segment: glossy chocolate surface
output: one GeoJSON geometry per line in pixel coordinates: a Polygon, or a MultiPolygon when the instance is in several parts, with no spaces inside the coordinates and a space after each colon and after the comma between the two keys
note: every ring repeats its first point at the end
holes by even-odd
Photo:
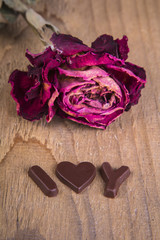
{"type": "Polygon", "coordinates": [[[57,177],[65,184],[77,193],[79,193],[81,192],[92,182],[96,175],[96,171],[95,167],[92,163],[88,162],[84,162],[77,164],[79,165],[74,165],[73,163],[69,162],[62,162],[57,165],[56,172],[57,177]]]}
{"type": "Polygon", "coordinates": [[[28,174],[31,178],[37,185],[46,196],[51,197],[56,196],[58,192],[58,190],[56,184],[44,170],[40,167],[36,165],[34,166],[33,166],[29,169],[28,174]]]}

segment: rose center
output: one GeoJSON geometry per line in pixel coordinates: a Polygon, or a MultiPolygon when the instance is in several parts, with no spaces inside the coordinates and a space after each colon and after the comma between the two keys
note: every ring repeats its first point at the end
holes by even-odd
{"type": "Polygon", "coordinates": [[[81,88],[78,92],[71,96],[70,95],[70,100],[71,104],[75,105],[80,104],[85,104],[85,105],[94,107],[99,108],[104,108],[106,109],[110,107],[119,100],[116,97],[114,92],[110,90],[107,89],[107,87],[101,88],[98,86],[93,86],[88,89],[86,87],[81,88]]]}

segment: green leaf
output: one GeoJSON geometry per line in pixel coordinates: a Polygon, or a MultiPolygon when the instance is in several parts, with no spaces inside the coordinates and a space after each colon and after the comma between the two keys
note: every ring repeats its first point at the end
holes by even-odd
{"type": "Polygon", "coordinates": [[[27,4],[32,4],[41,0],[23,0],[23,2],[25,2],[27,4]]]}
{"type": "Polygon", "coordinates": [[[3,0],[3,1],[7,6],[15,11],[22,13],[25,13],[26,9],[27,11],[27,6],[19,0],[3,0]]]}
{"type": "Polygon", "coordinates": [[[13,23],[16,19],[18,15],[18,13],[8,7],[4,4],[3,3],[0,9],[0,13],[2,17],[0,22],[4,23],[5,20],[5,23],[13,23]]]}

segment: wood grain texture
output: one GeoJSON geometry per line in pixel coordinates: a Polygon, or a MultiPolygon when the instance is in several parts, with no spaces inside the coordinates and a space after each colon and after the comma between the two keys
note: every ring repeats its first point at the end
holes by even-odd
{"type": "Polygon", "coordinates": [[[42,0],[32,7],[58,27],[64,33],[69,33],[82,39],[86,44],[90,44],[99,34],[108,33],[117,38],[125,34],[128,36],[130,50],[129,61],[146,68],[148,81],[138,105],[134,106],[129,112],[125,113],[105,130],[97,130],[55,117],[51,123],[47,124],[44,119],[37,122],[29,122],[17,116],[16,111],[16,104],[10,96],[10,87],[8,83],[8,78],[11,72],[16,68],[24,70],[28,64],[24,54],[26,48],[36,53],[43,49],[42,44],[20,16],[16,23],[0,31],[0,108],[1,112],[0,119],[0,240],[54,240],[124,240],[160,240],[160,160],[159,103],[160,99],[159,92],[160,85],[159,81],[160,37],[160,0],[92,0],[84,1],[72,0],[46,1],[42,0]],[[116,168],[127,164],[131,170],[131,177],[121,186],[116,199],[108,199],[103,196],[104,184],[98,172],[95,180],[85,191],[78,195],[60,182],[55,175],[56,164],[62,161],[70,161],[76,164],[82,161],[92,162],[98,169],[104,161],[109,161],[112,166],[116,168]],[[40,165],[56,182],[60,192],[56,198],[48,198],[42,193],[27,175],[28,168],[35,164],[40,165]]]}

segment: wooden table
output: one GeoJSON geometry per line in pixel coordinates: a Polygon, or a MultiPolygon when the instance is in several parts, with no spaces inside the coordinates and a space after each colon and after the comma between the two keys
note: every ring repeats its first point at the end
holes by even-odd
{"type": "Polygon", "coordinates": [[[30,240],[95,240],[124,240],[145,240],[160,240],[160,151],[158,147],[160,143],[159,120],[159,113],[160,61],[160,0],[94,0],[82,1],[74,0],[46,1],[42,0],[32,5],[33,8],[58,27],[64,33],[69,33],[82,39],[86,44],[90,44],[98,36],[104,33],[110,34],[117,38],[121,38],[124,34],[128,35],[130,52],[129,61],[146,68],[148,81],[140,99],[139,104],[133,107],[130,111],[125,113],[104,131],[90,128],[73,122],[55,117],[51,123],[47,124],[45,118],[35,122],[29,122],[17,116],[16,111],[16,104],[10,96],[11,86],[7,83],[10,73],[16,68],[25,70],[28,63],[24,56],[26,47],[34,53],[42,51],[43,47],[38,38],[21,17],[13,24],[0,31],[0,106],[1,110],[0,123],[0,240],[30,240]],[[56,164],[62,161],[70,161],[76,164],[82,161],[92,162],[97,168],[97,175],[95,180],[85,191],[78,195],[59,181],[55,175],[56,164]],[[103,197],[104,183],[99,174],[98,169],[104,161],[108,161],[115,169],[123,165],[128,165],[131,170],[131,175],[121,187],[115,200],[103,197]],[[49,198],[45,196],[27,175],[29,167],[36,164],[41,166],[55,181],[60,191],[56,198],[49,198]]]}

